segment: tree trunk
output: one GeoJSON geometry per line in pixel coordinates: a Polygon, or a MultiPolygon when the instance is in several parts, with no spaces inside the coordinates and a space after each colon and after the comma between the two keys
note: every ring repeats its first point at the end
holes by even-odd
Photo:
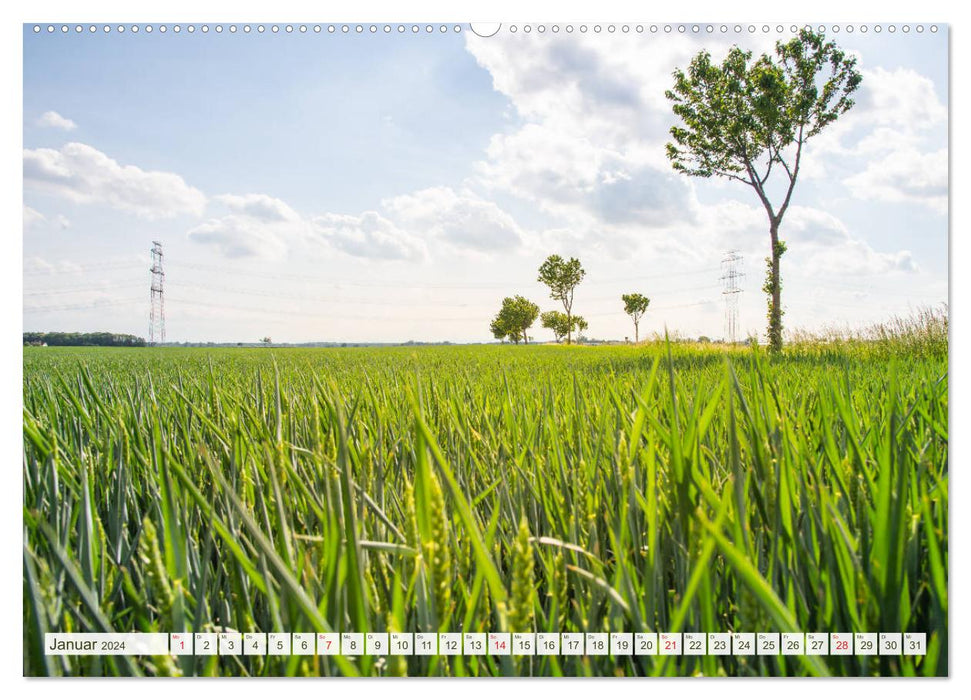
{"type": "Polygon", "coordinates": [[[639,334],[638,325],[639,325],[637,321],[635,321],[635,343],[636,345],[639,341],[639,334]]]}
{"type": "Polygon", "coordinates": [[[773,220],[770,224],[770,233],[772,245],[772,254],[770,259],[765,291],[770,294],[768,317],[768,337],[770,349],[777,352],[782,349],[783,342],[782,333],[781,284],[780,265],[781,257],[785,250],[784,245],[780,243],[778,236],[779,223],[773,220]]]}
{"type": "Polygon", "coordinates": [[[568,326],[567,341],[567,345],[571,344],[572,338],[572,318],[569,311],[567,311],[568,326]]]}

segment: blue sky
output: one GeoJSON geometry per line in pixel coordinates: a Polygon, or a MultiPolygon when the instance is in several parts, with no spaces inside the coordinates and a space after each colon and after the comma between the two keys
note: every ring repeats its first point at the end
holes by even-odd
{"type": "MultiPolygon", "coordinates": [[[[767,225],[752,192],[738,183],[693,181],[672,172],[662,150],[673,118],[663,96],[671,70],[705,47],[718,57],[734,42],[757,51],[770,50],[777,34],[588,34],[502,32],[488,39],[461,32],[384,34],[378,33],[179,33],[24,33],[24,326],[26,330],[111,330],[147,335],[149,249],[154,238],[165,243],[168,340],[251,341],[268,334],[278,341],[489,340],[488,324],[503,296],[522,292],[545,308],[556,308],[535,279],[538,264],[551,251],[581,257],[588,274],[575,299],[594,337],[621,338],[632,333],[618,296],[638,290],[653,298],[641,330],[719,337],[724,333],[719,262],[729,247],[743,252],[747,276],[741,302],[743,329],[762,331],[761,261],[767,250],[767,225]]],[[[783,224],[786,323],[796,328],[862,324],[947,299],[947,32],[831,35],[858,58],[865,78],[854,109],[811,143],[792,209],[783,224]]]]}

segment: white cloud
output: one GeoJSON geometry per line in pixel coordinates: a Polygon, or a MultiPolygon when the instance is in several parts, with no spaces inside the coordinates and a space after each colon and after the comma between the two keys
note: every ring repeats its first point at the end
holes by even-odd
{"type": "Polygon", "coordinates": [[[77,127],[76,123],[70,119],[66,118],[54,111],[47,111],[38,118],[37,123],[40,127],[55,128],[67,131],[74,131],[77,127]]]}
{"type": "Polygon", "coordinates": [[[34,209],[26,205],[23,205],[23,229],[26,230],[33,228],[47,221],[46,217],[41,213],[34,209]]]}
{"type": "Polygon", "coordinates": [[[939,126],[947,120],[947,107],[937,95],[932,81],[912,69],[898,68],[891,71],[880,67],[860,69],[863,80],[853,97],[855,103],[852,108],[808,143],[807,154],[857,156],[890,151],[906,146],[914,147],[920,143],[928,133],[939,131],[939,126]]]}
{"type": "Polygon", "coordinates": [[[494,88],[507,96],[523,122],[515,131],[493,136],[484,161],[477,164],[478,184],[489,190],[505,191],[537,205],[544,211],[568,220],[581,215],[592,219],[591,223],[656,225],[692,215],[687,185],[668,166],[662,151],[670,109],[662,92],[676,63],[687,60],[697,47],[681,37],[670,37],[671,41],[649,43],[629,36],[600,36],[524,37],[508,33],[485,40],[469,35],[465,44],[481,66],[492,74],[494,88]]]}
{"type": "Polygon", "coordinates": [[[216,247],[223,255],[229,258],[256,257],[268,260],[278,260],[285,257],[288,249],[287,242],[279,230],[272,226],[268,226],[248,216],[230,215],[209,220],[189,230],[187,234],[191,240],[216,247]]]}
{"type": "Polygon", "coordinates": [[[801,173],[807,179],[820,179],[830,174],[833,168],[828,164],[835,156],[837,165],[848,164],[851,169],[863,164],[863,171],[873,168],[876,158],[900,151],[916,152],[926,148],[925,144],[931,136],[941,134],[941,126],[948,118],[947,107],[937,95],[933,81],[912,69],[900,68],[889,70],[880,67],[860,68],[863,78],[860,88],[854,95],[855,106],[808,143],[801,173]]]}
{"type": "Polygon", "coordinates": [[[71,225],[69,219],[61,214],[56,215],[53,219],[49,219],[40,212],[26,205],[23,205],[23,227],[25,231],[31,229],[43,226],[45,224],[51,224],[57,228],[63,230],[68,229],[71,225]]]}
{"type": "Polygon", "coordinates": [[[486,253],[512,250],[522,245],[523,231],[513,218],[491,201],[482,198],[467,190],[456,191],[447,187],[436,187],[382,200],[379,211],[366,211],[359,214],[326,213],[312,217],[303,217],[283,201],[263,194],[221,195],[213,199],[227,206],[233,214],[211,220],[190,230],[189,236],[198,242],[215,245],[227,256],[280,257],[292,248],[299,247],[302,255],[319,255],[321,243],[333,250],[354,257],[389,260],[412,260],[425,258],[433,243],[444,244],[450,251],[486,253]]]}
{"type": "Polygon", "coordinates": [[[865,170],[843,181],[857,198],[890,202],[911,202],[924,205],[943,215],[948,210],[948,155],[946,149],[924,154],[912,148],[896,150],[877,160],[870,162],[865,170]]]}
{"type": "Polygon", "coordinates": [[[71,274],[83,272],[83,267],[72,261],[66,260],[51,262],[41,257],[33,256],[34,257],[24,258],[23,265],[23,270],[25,274],[38,275],[71,274]]]}
{"type": "MultiPolygon", "coordinates": [[[[880,275],[893,272],[910,273],[920,270],[911,252],[907,250],[884,252],[877,251],[866,241],[858,237],[833,213],[816,208],[796,205],[790,208],[782,224],[780,236],[788,245],[788,251],[783,258],[783,274],[795,272],[801,276],[812,275],[835,277],[880,275]]],[[[686,228],[678,235],[692,243],[693,251],[703,260],[715,260],[724,250],[735,249],[743,254],[750,272],[760,275],[757,286],[749,280],[749,286],[755,288],[761,285],[762,263],[770,248],[767,216],[761,207],[727,199],[704,209],[699,229],[686,228]],[[702,235],[707,230],[711,235],[702,235]]]]}
{"type": "Polygon", "coordinates": [[[312,233],[311,224],[284,201],[265,194],[254,193],[243,195],[226,194],[215,196],[212,200],[223,205],[232,213],[211,219],[189,230],[187,236],[194,241],[216,247],[225,257],[234,258],[252,257],[268,260],[279,260],[285,258],[295,246],[307,241],[312,233]]]}
{"type": "Polygon", "coordinates": [[[920,270],[909,249],[887,252],[876,251],[868,242],[854,236],[840,219],[828,212],[809,207],[796,206],[791,209],[783,226],[782,237],[791,245],[784,259],[789,268],[808,275],[834,276],[843,278],[856,276],[863,277],[897,272],[904,273],[914,273],[920,270]]]}
{"type": "Polygon", "coordinates": [[[257,194],[237,195],[228,194],[216,196],[214,199],[224,204],[234,213],[243,214],[262,221],[273,222],[297,221],[300,217],[291,207],[281,200],[265,194],[257,194]]]}
{"type": "Polygon", "coordinates": [[[329,213],[312,218],[313,233],[323,241],[343,252],[356,257],[387,260],[411,260],[423,258],[425,254],[425,246],[423,242],[398,228],[393,222],[373,211],[368,211],[356,216],[329,213]]]}
{"type": "Polygon", "coordinates": [[[797,255],[788,256],[786,262],[791,269],[796,269],[808,275],[826,275],[843,279],[855,277],[869,277],[891,273],[914,273],[920,270],[910,250],[902,250],[890,253],[877,252],[867,243],[858,239],[847,238],[838,245],[828,246],[812,246],[797,255]]]}
{"type": "Polygon", "coordinates": [[[202,215],[207,200],[202,192],[186,183],[178,174],[158,171],[147,171],[132,165],[123,165],[89,145],[74,142],[66,144],[58,150],[46,148],[24,150],[23,161],[25,187],[52,193],[77,203],[94,204],[105,204],[119,210],[130,212],[147,219],[167,218],[184,214],[202,215]]]}
{"type": "Polygon", "coordinates": [[[932,81],[912,69],[902,68],[887,70],[881,67],[861,70],[863,82],[858,94],[855,107],[849,114],[856,112],[856,118],[880,126],[887,125],[905,129],[924,129],[934,126],[947,119],[947,108],[938,97],[932,81]]]}
{"type": "Polygon", "coordinates": [[[850,232],[842,221],[832,213],[811,207],[799,206],[792,206],[788,212],[782,225],[781,238],[794,245],[807,244],[827,246],[842,243],[850,238],[850,232]]]}
{"type": "Polygon", "coordinates": [[[514,219],[493,202],[481,198],[467,190],[458,193],[447,187],[436,187],[382,201],[382,207],[397,226],[409,232],[416,238],[435,238],[445,242],[457,249],[470,249],[483,252],[507,251],[521,245],[522,231],[514,219]]]}

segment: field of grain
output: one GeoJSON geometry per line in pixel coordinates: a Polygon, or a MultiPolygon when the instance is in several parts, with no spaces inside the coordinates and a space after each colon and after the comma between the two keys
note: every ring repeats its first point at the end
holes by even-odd
{"type": "Polygon", "coordinates": [[[890,342],[804,343],[773,357],[757,349],[657,343],[633,347],[488,346],[364,349],[25,349],[23,398],[24,672],[31,675],[914,675],[947,674],[948,428],[947,340],[914,348],[890,342]],[[45,631],[222,631],[927,631],[927,657],[356,657],[45,658],[41,647],[45,631]]]}

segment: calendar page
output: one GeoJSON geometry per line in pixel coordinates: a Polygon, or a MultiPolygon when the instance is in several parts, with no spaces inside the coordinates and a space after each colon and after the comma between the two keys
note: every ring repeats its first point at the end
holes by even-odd
{"type": "Polygon", "coordinates": [[[433,21],[327,21],[323,4],[302,21],[256,21],[127,22],[85,13],[23,24],[22,381],[22,623],[24,676],[441,677],[846,677],[949,676],[949,24],[940,22],[724,21],[433,21]]]}

